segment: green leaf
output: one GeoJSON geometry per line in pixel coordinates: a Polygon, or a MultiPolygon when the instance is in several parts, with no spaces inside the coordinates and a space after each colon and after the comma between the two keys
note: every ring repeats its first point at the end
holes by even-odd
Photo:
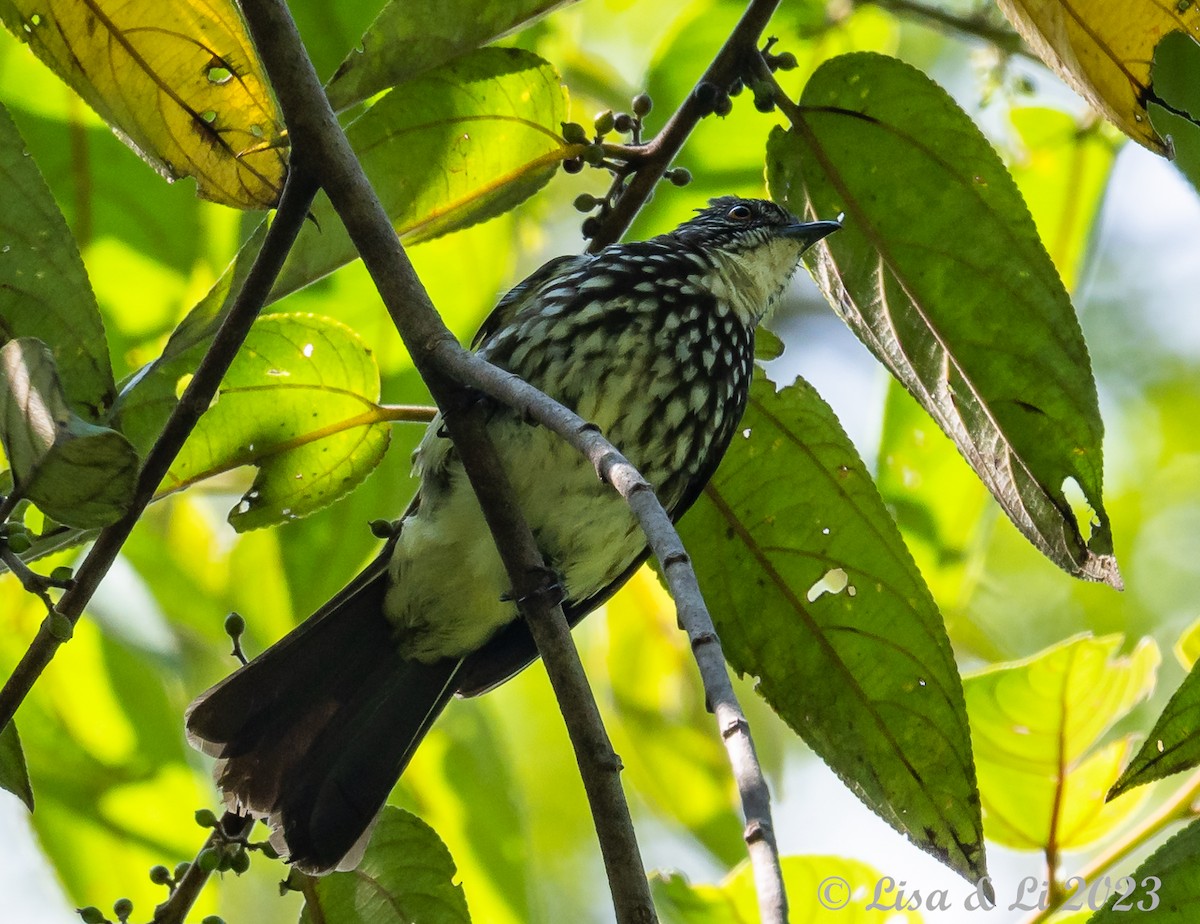
{"type": "Polygon", "coordinates": [[[790,131],[775,130],[768,147],[768,175],[773,195],[797,213],[829,217],[845,211],[845,230],[809,253],[810,266],[828,299],[856,334],[913,394],[953,440],[1023,534],[1047,557],[1073,575],[1121,586],[1102,497],[1102,425],[1087,351],[1071,303],[1012,179],[982,134],[944,91],[913,67],[878,54],[849,54],[825,63],[806,85],[790,131]],[[1074,481],[1097,518],[1086,542],[1063,487],[1074,481]]]}
{"type": "Polygon", "coordinates": [[[1170,699],[1139,750],[1108,793],[1111,799],[1135,787],[1200,765],[1200,669],[1194,666],[1170,699]]]}
{"type": "Polygon", "coordinates": [[[102,321],[75,242],[34,161],[26,155],[25,146],[6,110],[0,107],[0,185],[4,190],[0,202],[0,340],[33,336],[50,345],[72,409],[85,419],[98,423],[113,402],[115,390],[102,321]]]}
{"type": "Polygon", "coordinates": [[[1128,656],[1117,657],[1122,636],[1094,637],[1087,635],[1068,640],[1025,660],[995,665],[963,679],[989,839],[1020,849],[1077,849],[1107,834],[1136,810],[1141,801],[1131,796],[1105,805],[1105,794],[1116,779],[1131,743],[1126,738],[1095,748],[1102,735],[1152,691],[1159,659],[1158,648],[1146,639],[1128,656]]]}
{"type": "MultiPolygon", "coordinates": [[[[395,88],[347,127],[347,136],[405,245],[436,237],[504,213],[543,187],[572,149],[557,135],[566,112],[565,92],[553,67],[534,54],[513,48],[486,48],[395,88]]],[[[327,198],[320,195],[312,208],[314,220],[301,233],[272,292],[275,298],[311,283],[358,256],[327,198]]]]}
{"type": "Polygon", "coordinates": [[[1160,847],[1131,874],[1134,888],[1123,898],[1116,890],[1117,883],[1113,883],[1114,893],[1102,909],[1089,919],[1089,924],[1117,924],[1151,921],[1155,924],[1192,924],[1200,914],[1200,820],[1192,822],[1160,847]]]}
{"type": "MultiPolygon", "coordinates": [[[[920,924],[922,916],[914,911],[899,911],[887,906],[895,901],[896,893],[877,895],[878,885],[887,881],[879,872],[866,864],[847,858],[824,856],[785,856],[780,859],[785,888],[790,898],[790,924],[814,924],[835,920],[840,924],[920,924]],[[867,908],[874,902],[884,907],[867,908]]],[[[652,895],[662,924],[756,924],[760,921],[752,868],[744,861],[730,873],[720,885],[692,885],[683,875],[656,873],[651,876],[652,895]]]]}
{"type": "Polygon", "coordinates": [[[386,88],[401,83],[488,43],[541,17],[572,0],[392,0],[383,9],[362,38],[361,45],[342,62],[327,88],[331,105],[339,111],[365,99],[386,88]]]}
{"type": "Polygon", "coordinates": [[[385,806],[361,864],[353,871],[335,873],[316,879],[300,919],[300,924],[467,924],[470,919],[462,887],[453,882],[456,872],[454,861],[434,831],[417,817],[394,807],[385,806]],[[312,907],[314,895],[319,907],[312,907]]]}
{"type": "MultiPolygon", "coordinates": [[[[317,510],[354,488],[374,469],[387,449],[390,429],[387,414],[378,404],[379,376],[373,359],[354,331],[338,322],[313,315],[266,315],[257,321],[224,380],[213,405],[205,413],[159,489],[170,492],[239,466],[252,464],[259,469],[253,484],[230,514],[230,522],[240,531],[284,522],[317,510]]],[[[141,444],[154,441],[159,421],[174,404],[191,365],[186,353],[122,405],[122,420],[127,433],[141,444]],[[181,379],[173,383],[164,372],[175,366],[181,379]]]]}
{"type": "Polygon", "coordinates": [[[275,205],[285,172],[285,149],[278,144],[283,124],[238,10],[230,0],[179,0],[167,6],[156,2],[99,0],[59,7],[30,0],[0,0],[0,20],[97,112],[141,156],[168,180],[194,176],[200,196],[237,208],[260,209],[275,205]]]}
{"type": "Polygon", "coordinates": [[[34,798],[22,749],[15,723],[11,721],[0,730],[0,787],[18,797],[32,813],[34,809],[34,798]]]}
{"type": "Polygon", "coordinates": [[[779,391],[760,375],[753,386],[743,425],[706,493],[680,524],[726,653],[734,669],[758,677],[761,694],[868,806],[906,836],[973,882],[985,875],[981,820],[961,685],[939,613],[860,459],[829,408],[806,382],[779,391]]]}
{"type": "Polygon", "coordinates": [[[1182,32],[1173,32],[1164,36],[1155,49],[1153,61],[1151,93],[1146,106],[1153,128],[1170,143],[1173,163],[1195,187],[1200,191],[1200,93],[1196,91],[1195,76],[1200,65],[1200,47],[1194,39],[1182,32]]]}
{"type": "Polygon", "coordinates": [[[90,423],[75,415],[68,405],[50,349],[34,338],[19,338],[0,347],[0,438],[11,465],[16,489],[54,520],[72,527],[87,528],[107,525],[119,519],[132,505],[139,464],[137,453],[122,433],[90,423]]]}

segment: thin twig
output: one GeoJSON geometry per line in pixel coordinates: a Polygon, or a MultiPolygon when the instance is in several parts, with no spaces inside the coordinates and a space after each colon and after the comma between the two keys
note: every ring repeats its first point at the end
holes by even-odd
{"type": "Polygon", "coordinates": [[[315,167],[324,187],[374,281],[395,324],[437,404],[446,412],[447,427],[485,514],[522,608],[554,683],[589,798],[612,893],[617,920],[623,924],[649,924],[656,919],[629,812],[619,780],[619,768],[573,646],[561,607],[544,592],[546,569],[533,537],[514,501],[482,419],[470,408],[471,396],[454,379],[446,376],[435,359],[439,347],[450,346],[463,352],[434,309],[332,111],[283,0],[243,0],[243,13],[278,98],[293,143],[311,145],[315,167]]]}
{"type": "Polygon", "coordinates": [[[218,826],[208,837],[182,877],[178,881],[169,897],[155,908],[151,924],[182,924],[198,898],[211,873],[203,870],[198,857],[203,851],[247,836],[254,823],[254,819],[232,812],[226,812],[219,821],[218,826]]]}
{"type": "Polygon", "coordinates": [[[593,253],[621,238],[644,203],[649,199],[661,177],[677,156],[686,140],[699,122],[709,112],[698,91],[703,83],[725,91],[739,77],[749,56],[757,54],[757,42],[781,0],[751,0],[738,23],[692,91],[656,136],[638,149],[638,165],[627,185],[612,204],[612,208],[600,218],[598,229],[591,239],[588,250],[593,253]]]}
{"type": "MultiPolygon", "coordinates": [[[[66,619],[68,628],[74,626],[115,559],[202,413],[209,407],[223,377],[254,322],[307,215],[316,187],[307,172],[296,168],[296,156],[280,201],[277,213],[239,295],[218,330],[188,386],[151,449],[140,472],[133,504],[120,521],[102,530],[74,577],[74,585],[57,601],[57,620],[66,619]]],[[[46,618],[0,693],[0,729],[4,728],[69,633],[53,625],[55,614],[46,618]]]]}

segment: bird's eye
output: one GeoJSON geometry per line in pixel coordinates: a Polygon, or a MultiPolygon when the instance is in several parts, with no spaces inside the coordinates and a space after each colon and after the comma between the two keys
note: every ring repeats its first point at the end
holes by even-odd
{"type": "Polygon", "coordinates": [[[727,218],[733,221],[740,222],[745,222],[751,220],[753,213],[749,206],[742,204],[731,207],[727,214],[727,218]]]}

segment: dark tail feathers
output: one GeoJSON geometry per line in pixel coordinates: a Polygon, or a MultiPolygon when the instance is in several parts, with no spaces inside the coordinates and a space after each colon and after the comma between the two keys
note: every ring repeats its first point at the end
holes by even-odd
{"type": "Polygon", "coordinates": [[[427,665],[400,657],[382,607],[386,584],[386,553],[329,604],[265,652],[196,699],[186,714],[188,740],[202,751],[219,759],[215,774],[230,806],[268,819],[274,845],[304,872],[318,874],[356,864],[371,825],[416,747],[454,692],[454,678],[460,663],[452,658],[427,665]]]}

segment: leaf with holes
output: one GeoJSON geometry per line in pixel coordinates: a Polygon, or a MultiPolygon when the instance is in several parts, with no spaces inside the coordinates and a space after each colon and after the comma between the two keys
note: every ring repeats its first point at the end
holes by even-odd
{"type": "Polygon", "coordinates": [[[132,505],[139,463],[135,449],[120,432],[90,423],[74,414],[67,403],[51,350],[35,338],[18,338],[0,347],[0,441],[8,458],[16,490],[59,523],[78,528],[102,527],[118,520],[132,505]]]}
{"type": "MultiPolygon", "coordinates": [[[[577,151],[559,137],[561,121],[566,117],[566,94],[553,67],[536,55],[514,48],[486,48],[395,88],[347,127],[347,136],[404,244],[424,241],[503,213],[544,187],[564,158],[577,151]]],[[[320,194],[312,210],[316,222],[305,227],[290,254],[273,293],[275,298],[313,282],[358,256],[327,198],[320,194]]]]}
{"type": "Polygon", "coordinates": [[[1102,495],[1102,426],[1088,352],[1069,299],[1013,181],[982,134],[941,88],[911,66],[881,55],[858,52],[828,61],[809,80],[788,132],[776,128],[768,145],[768,174],[773,196],[799,214],[846,214],[844,230],[810,251],[807,260],[829,301],[858,336],[922,404],[954,442],[1023,534],[1052,561],[1075,576],[1121,586],[1102,495]],[[1096,517],[1086,541],[1066,492],[1075,483],[1096,517]]]}
{"type": "Polygon", "coordinates": [[[962,688],[940,615],[864,466],[830,410],[810,386],[802,382],[779,391],[760,375],[754,383],[742,427],[707,490],[681,522],[682,537],[693,559],[728,660],[737,671],[759,677],[759,692],[864,802],[892,826],[973,882],[985,875],[982,829],[962,688]]]}
{"type": "Polygon", "coordinates": [[[1121,636],[1078,636],[1021,661],[993,665],[963,679],[989,839],[1014,848],[1039,851],[1079,849],[1110,833],[1140,807],[1141,799],[1129,795],[1105,804],[1105,795],[1115,781],[1132,746],[1128,736],[1097,746],[1103,735],[1152,691],[1159,659],[1156,645],[1146,639],[1128,656],[1117,656],[1123,640],[1121,636]]]}
{"type": "MultiPolygon", "coordinates": [[[[266,315],[257,321],[226,376],[214,404],[207,410],[159,489],[163,492],[179,490],[211,476],[246,464],[258,467],[254,483],[230,514],[230,521],[239,532],[287,521],[319,509],[356,487],[377,466],[388,446],[390,427],[385,410],[378,405],[379,374],[372,356],[352,330],[334,320],[311,315],[266,315]]],[[[122,427],[137,444],[148,445],[156,438],[162,417],[174,406],[194,360],[186,351],[122,406],[122,427]],[[164,373],[175,368],[177,380],[164,373]]]]}
{"type": "Polygon", "coordinates": [[[241,209],[261,209],[273,206],[281,189],[285,166],[280,117],[235,4],[227,0],[187,0],[166,4],[149,0],[81,0],[0,0],[0,18],[14,35],[29,44],[34,53],[81,96],[138,153],[169,181],[188,176],[195,177],[202,197],[241,209]]]}
{"type": "Polygon", "coordinates": [[[78,248],[52,196],[6,110],[0,107],[0,202],[0,316],[0,341],[31,336],[48,344],[62,379],[70,407],[84,419],[98,423],[114,401],[115,389],[103,324],[78,248]]]}
{"type": "Polygon", "coordinates": [[[23,753],[15,724],[11,721],[0,730],[0,788],[17,796],[32,813],[34,809],[34,798],[23,753]]]}
{"type": "Polygon", "coordinates": [[[1128,0],[1118,4],[1101,0],[998,0],[999,6],[1036,53],[1061,78],[1130,137],[1159,154],[1167,153],[1163,141],[1151,126],[1146,107],[1154,97],[1150,85],[1150,68],[1156,44],[1168,33],[1181,31],[1200,41],[1200,8],[1187,0],[1128,0]]]}
{"type": "Polygon", "coordinates": [[[326,88],[332,106],[340,112],[386,88],[413,78],[532,22],[573,0],[408,0],[390,0],[362,38],[361,44],[342,63],[326,88]]]}
{"type": "Polygon", "coordinates": [[[306,892],[306,904],[301,914],[300,924],[337,921],[346,924],[469,924],[470,918],[462,886],[454,883],[457,871],[454,861],[435,831],[414,815],[391,806],[384,806],[363,859],[354,871],[334,873],[312,880],[312,889],[306,892]]]}

